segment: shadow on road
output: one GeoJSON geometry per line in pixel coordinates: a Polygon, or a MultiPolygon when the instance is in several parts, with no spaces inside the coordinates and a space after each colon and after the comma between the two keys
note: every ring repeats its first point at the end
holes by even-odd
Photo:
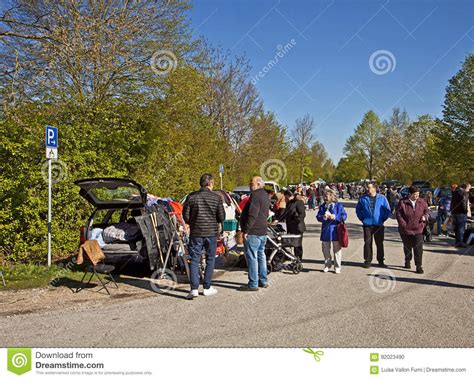
{"type": "MultiPolygon", "coordinates": [[[[418,284],[424,285],[428,285],[446,287],[454,288],[469,289],[474,289],[474,286],[464,285],[460,284],[456,284],[443,281],[435,280],[412,278],[399,277],[395,277],[391,280],[402,282],[418,284]]],[[[367,274],[367,276],[374,277],[383,278],[381,279],[386,279],[386,275],[376,274],[367,274]]]]}

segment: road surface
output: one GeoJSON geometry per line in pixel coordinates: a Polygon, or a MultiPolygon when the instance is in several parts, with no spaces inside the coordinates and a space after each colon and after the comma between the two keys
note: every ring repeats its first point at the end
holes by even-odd
{"type": "Polygon", "coordinates": [[[38,310],[22,315],[1,315],[0,320],[0,346],[51,347],[308,347],[472,347],[474,342],[472,332],[474,304],[474,285],[473,280],[474,258],[472,249],[456,249],[452,247],[452,239],[437,238],[431,243],[425,244],[424,261],[424,276],[403,268],[404,260],[402,247],[394,219],[387,221],[385,246],[387,270],[375,267],[366,270],[362,265],[362,230],[355,216],[355,202],[345,200],[351,244],[343,253],[342,274],[322,273],[323,263],[319,238],[320,224],[315,219],[315,211],[308,211],[306,220],[308,229],[304,239],[304,264],[306,271],[296,275],[288,273],[274,273],[269,276],[270,288],[256,292],[240,292],[236,289],[246,282],[246,273],[241,269],[227,272],[214,281],[219,294],[210,298],[201,296],[191,301],[184,300],[188,288],[178,288],[166,296],[149,291],[145,280],[141,285],[144,296],[119,299],[118,289],[112,298],[101,296],[103,301],[83,304],[79,307],[61,306],[61,297],[57,299],[58,307],[47,310],[38,310]],[[394,277],[382,279],[380,273],[394,277]]]}

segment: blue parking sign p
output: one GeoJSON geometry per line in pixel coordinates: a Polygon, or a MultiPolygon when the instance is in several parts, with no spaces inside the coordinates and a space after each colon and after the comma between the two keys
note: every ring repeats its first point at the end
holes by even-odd
{"type": "Polygon", "coordinates": [[[50,126],[46,126],[46,147],[53,148],[57,148],[58,146],[58,129],[55,127],[50,126]]]}

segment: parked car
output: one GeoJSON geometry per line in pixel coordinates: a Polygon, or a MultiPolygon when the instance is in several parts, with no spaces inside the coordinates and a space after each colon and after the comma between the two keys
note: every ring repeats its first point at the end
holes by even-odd
{"type": "Polygon", "coordinates": [[[91,239],[97,239],[105,255],[105,261],[109,263],[148,263],[151,270],[157,267],[160,247],[166,247],[171,240],[170,235],[172,229],[170,220],[164,204],[160,204],[147,209],[147,192],[143,186],[132,180],[123,178],[90,178],[73,182],[80,187],[79,194],[94,207],[93,212],[81,228],[80,235],[81,244],[85,241],[91,239]],[[150,218],[153,212],[154,218],[150,218]],[[107,230],[108,227],[114,227],[107,230]]]}
{"type": "Polygon", "coordinates": [[[417,186],[419,188],[431,188],[431,185],[429,181],[419,180],[415,181],[413,181],[412,186],[417,186]]]}
{"type": "MultiPolygon", "coordinates": [[[[249,185],[240,185],[242,186],[238,186],[233,189],[233,193],[234,193],[240,196],[240,197],[245,194],[250,194],[250,189],[249,185]]],[[[276,182],[270,181],[265,181],[265,185],[264,187],[267,192],[273,191],[276,193],[280,191],[280,187],[279,186],[276,182]]]]}
{"type": "Polygon", "coordinates": [[[452,196],[452,192],[451,188],[447,187],[438,187],[434,190],[433,194],[434,198],[440,198],[448,196],[450,197],[452,196]]]}
{"type": "Polygon", "coordinates": [[[396,180],[388,180],[381,182],[381,184],[379,185],[383,186],[390,187],[390,188],[394,186],[397,188],[401,187],[402,185],[400,181],[396,180]]]}

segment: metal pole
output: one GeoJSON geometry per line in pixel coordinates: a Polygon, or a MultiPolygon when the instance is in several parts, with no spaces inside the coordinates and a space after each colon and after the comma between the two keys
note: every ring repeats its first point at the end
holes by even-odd
{"type": "Polygon", "coordinates": [[[51,159],[48,159],[48,267],[52,266],[51,265],[51,223],[52,217],[51,218],[52,201],[51,203],[52,195],[52,186],[51,159]]]}
{"type": "Polygon", "coordinates": [[[223,190],[223,176],[222,172],[218,173],[220,174],[220,189],[223,190]]]}

